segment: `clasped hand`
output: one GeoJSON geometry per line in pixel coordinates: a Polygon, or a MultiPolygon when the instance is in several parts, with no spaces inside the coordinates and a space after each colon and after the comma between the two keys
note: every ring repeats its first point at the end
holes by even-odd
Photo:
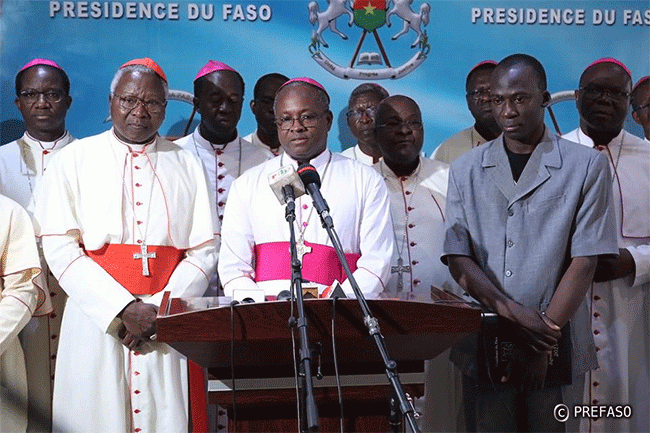
{"type": "Polygon", "coordinates": [[[131,350],[136,350],[146,342],[150,341],[150,337],[156,333],[156,320],[158,308],[154,305],[141,302],[140,300],[136,300],[125,307],[120,316],[123,325],[117,335],[122,339],[122,343],[131,350]]]}
{"type": "Polygon", "coordinates": [[[500,380],[504,383],[510,381],[517,381],[521,391],[529,392],[542,389],[544,385],[552,348],[557,342],[561,335],[560,327],[543,314],[530,308],[523,307],[515,315],[516,323],[525,343],[523,350],[519,351],[520,355],[517,359],[511,360],[507,366],[506,372],[500,380]]]}

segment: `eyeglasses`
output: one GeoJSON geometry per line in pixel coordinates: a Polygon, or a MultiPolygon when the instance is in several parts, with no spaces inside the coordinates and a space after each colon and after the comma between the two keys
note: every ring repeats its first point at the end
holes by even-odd
{"type": "Polygon", "coordinates": [[[384,128],[388,130],[395,131],[400,129],[404,126],[406,126],[412,131],[417,131],[423,129],[423,123],[420,121],[411,121],[401,122],[393,120],[379,125],[377,126],[384,128]]]}
{"type": "Polygon", "coordinates": [[[35,103],[40,97],[40,95],[43,95],[46,101],[52,103],[57,103],[61,101],[66,94],[64,91],[58,90],[37,91],[35,90],[24,90],[19,93],[19,97],[29,103],[35,103]]]}
{"type": "Polygon", "coordinates": [[[317,114],[309,114],[311,113],[302,114],[299,118],[295,118],[288,116],[281,117],[275,120],[276,125],[282,130],[286,131],[291,129],[294,125],[294,121],[298,121],[303,127],[308,128],[314,127],[317,125],[319,118],[323,116],[327,111],[317,114]]]}
{"type": "Polygon", "coordinates": [[[650,103],[647,103],[643,105],[633,106],[633,111],[638,111],[644,109],[648,107],[650,107],[650,103]]]}
{"type": "Polygon", "coordinates": [[[630,93],[614,89],[593,85],[584,87],[580,87],[579,90],[586,96],[592,99],[600,98],[606,95],[613,100],[622,101],[626,99],[630,96],[630,93]]]}
{"type": "Polygon", "coordinates": [[[474,90],[467,92],[466,96],[474,100],[474,101],[478,101],[482,99],[489,99],[491,95],[489,89],[481,89],[479,90],[474,90]]]}
{"type": "Polygon", "coordinates": [[[362,118],[365,113],[369,118],[374,119],[378,109],[377,106],[371,106],[364,109],[350,110],[346,112],[346,116],[350,119],[354,120],[358,120],[362,118]]]}
{"type": "Polygon", "coordinates": [[[124,97],[116,94],[112,94],[118,98],[120,106],[124,109],[129,111],[135,109],[139,103],[140,104],[143,105],[146,110],[151,114],[157,114],[163,111],[167,103],[167,101],[162,102],[154,99],[148,100],[146,101],[140,98],[133,96],[128,96],[124,97]]]}

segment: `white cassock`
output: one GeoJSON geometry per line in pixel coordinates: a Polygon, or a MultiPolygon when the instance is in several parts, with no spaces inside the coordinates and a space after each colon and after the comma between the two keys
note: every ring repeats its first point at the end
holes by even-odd
{"type": "Polygon", "coordinates": [[[38,290],[34,280],[40,272],[40,267],[33,229],[29,215],[15,202],[0,195],[0,373],[0,432],[25,432],[27,427],[27,381],[24,355],[18,337],[19,332],[28,323],[37,304],[38,290]]]}
{"type": "MultiPolygon", "coordinates": [[[[30,422],[28,431],[39,431],[50,428],[53,382],[62,315],[66,296],[49,270],[42,253],[39,239],[38,246],[42,272],[37,278],[37,285],[43,289],[34,316],[21,332],[20,337],[26,361],[30,406],[30,410],[37,410],[39,415],[49,425],[40,425],[30,422]]],[[[44,142],[33,138],[27,132],[19,139],[0,147],[0,193],[14,200],[29,212],[33,210],[33,198],[48,164],[53,155],[75,139],[66,131],[63,136],[52,142],[44,142]]],[[[30,416],[30,421],[37,420],[36,416],[30,416]]]]}
{"type": "Polygon", "coordinates": [[[222,220],[225,207],[231,186],[234,180],[247,170],[275,157],[270,151],[253,145],[238,135],[234,140],[224,145],[214,144],[202,137],[197,126],[193,133],[174,142],[194,154],[203,162],[208,178],[211,193],[216,205],[218,219],[222,220]]]}
{"type": "MultiPolygon", "coordinates": [[[[650,143],[622,130],[603,151],[608,157],[613,177],[612,181],[617,222],[619,247],[627,249],[633,256],[636,268],[635,275],[607,282],[595,283],[587,294],[591,317],[591,324],[597,353],[598,367],[586,374],[584,389],[584,404],[631,404],[633,409],[633,416],[629,419],[600,418],[599,420],[583,418],[580,430],[611,432],[610,431],[650,432],[650,337],[650,234],[650,143]]],[[[579,128],[562,137],[593,148],[594,142],[579,128]]]]}
{"type": "Polygon", "coordinates": [[[341,155],[345,156],[366,165],[371,166],[373,165],[373,157],[364,153],[360,148],[359,144],[358,144],[345,150],[341,152],[341,155]]]}
{"type": "MultiPolygon", "coordinates": [[[[383,177],[388,187],[396,247],[391,262],[391,277],[382,297],[431,301],[431,285],[461,295],[461,291],[440,259],[445,231],[444,213],[448,180],[449,166],[442,162],[420,157],[420,163],[412,175],[397,177],[383,160],[373,166],[383,177]],[[402,282],[400,286],[400,271],[402,282]]],[[[425,398],[416,400],[416,410],[424,415],[419,424],[422,431],[460,431],[463,427],[461,376],[449,359],[449,349],[434,359],[426,362],[425,398]]]]}
{"type": "MultiPolygon", "coordinates": [[[[276,266],[275,255],[266,253],[261,261],[260,254],[270,251],[275,245],[279,245],[278,252],[287,256],[288,246],[279,244],[289,241],[289,226],[285,219],[285,206],[280,203],[270,188],[268,176],[283,166],[292,165],[295,169],[298,163],[285,153],[248,171],[233,183],[222,227],[222,240],[218,270],[227,296],[231,296],[234,290],[263,289],[266,295],[276,296],[281,290],[290,290],[290,269],[282,264],[276,266]]],[[[386,187],[380,176],[371,168],[327,150],[310,161],[321,177],[321,192],[329,206],[334,225],[346,255],[360,254],[353,274],[364,295],[375,297],[383,291],[390,272],[389,264],[394,245],[386,187]]],[[[303,277],[314,271],[312,264],[324,272],[334,271],[335,261],[313,263],[317,251],[330,250],[332,245],[309,196],[305,195],[296,199],[296,240],[303,236],[305,243],[316,250],[305,255],[303,261],[303,277]]],[[[342,286],[348,296],[352,296],[352,290],[347,280],[342,286]]]]}
{"type": "MultiPolygon", "coordinates": [[[[171,297],[194,297],[203,295],[216,264],[216,225],[203,169],[194,155],[161,138],[148,145],[128,145],[117,139],[112,129],[101,134],[74,142],[58,153],[46,173],[36,204],[37,233],[42,237],[45,256],[54,274],[69,297],[63,318],[54,392],[53,417],[54,431],[83,432],[90,430],[105,432],[186,432],[188,427],[187,359],[166,344],[149,342],[139,351],[128,351],[117,334],[121,321],[115,317],[135,298],[159,307],[164,291],[171,291],[171,297]],[[163,290],[151,295],[133,295],[87,254],[103,248],[106,244],[119,245],[175,247],[183,252],[163,290]]],[[[141,259],[131,262],[125,259],[123,267],[135,265],[134,278],[140,278],[141,259]]],[[[156,267],[156,258],[146,262],[156,267]]]]}
{"type": "Polygon", "coordinates": [[[447,164],[421,158],[418,167],[412,175],[400,177],[396,176],[383,160],[373,166],[383,177],[388,187],[396,246],[391,262],[391,276],[384,295],[408,299],[419,298],[431,301],[430,289],[432,285],[442,289],[450,289],[452,280],[447,267],[439,259],[444,238],[444,212],[449,168],[447,164]],[[400,258],[403,268],[401,273],[397,268],[400,258]]]}
{"type": "Polygon", "coordinates": [[[249,142],[255,146],[256,146],[270,152],[275,156],[279,155],[283,153],[283,149],[280,145],[276,150],[271,148],[261,141],[258,135],[257,130],[254,131],[243,138],[244,140],[249,142]]]}
{"type": "Polygon", "coordinates": [[[468,151],[488,141],[480,135],[473,125],[472,126],[455,134],[440,144],[429,158],[450,164],[463,154],[468,151]]]}
{"type": "MultiPolygon", "coordinates": [[[[212,199],[220,225],[232,182],[248,169],[275,157],[270,151],[259,147],[252,144],[238,135],[233,141],[223,145],[213,144],[201,136],[198,125],[193,133],[174,142],[194,154],[202,161],[208,180],[212,199]]],[[[216,296],[220,295],[218,274],[215,272],[210,279],[210,283],[205,296],[216,296]]],[[[222,239],[219,234],[218,242],[222,239]]]]}

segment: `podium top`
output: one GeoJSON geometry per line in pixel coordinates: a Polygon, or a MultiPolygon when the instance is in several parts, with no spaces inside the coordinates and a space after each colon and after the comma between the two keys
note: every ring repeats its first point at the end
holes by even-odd
{"type": "MultiPolygon", "coordinates": [[[[200,365],[210,368],[222,368],[229,373],[232,343],[234,347],[234,358],[239,377],[269,377],[269,369],[293,366],[291,330],[287,324],[292,313],[291,301],[279,301],[211,307],[209,298],[191,299],[169,298],[169,294],[164,295],[157,321],[158,341],[167,343],[200,365]],[[261,368],[266,371],[257,375],[255,371],[261,368]]],[[[368,304],[373,315],[377,319],[391,357],[400,367],[400,361],[420,361],[433,358],[468,334],[479,331],[481,321],[481,309],[445,292],[440,292],[433,302],[424,302],[387,299],[368,300],[368,304]]],[[[384,372],[383,363],[363,321],[361,310],[356,299],[306,299],[305,304],[310,342],[314,348],[320,346],[325,375],[332,361],[332,316],[335,316],[335,336],[340,369],[358,372],[384,372]]]]}

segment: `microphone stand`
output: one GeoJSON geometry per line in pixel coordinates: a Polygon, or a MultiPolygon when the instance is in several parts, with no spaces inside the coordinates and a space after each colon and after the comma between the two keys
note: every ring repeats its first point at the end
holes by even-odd
{"type": "Polygon", "coordinates": [[[379,325],[377,319],[373,317],[366,300],[357,283],[350,269],[344,254],[342,245],[334,228],[332,219],[327,210],[325,210],[320,214],[322,225],[326,230],[337,254],[339,260],[344,270],[362,310],[364,317],[364,322],[379,351],[385,366],[387,377],[394,393],[395,403],[398,407],[402,415],[406,417],[411,429],[415,433],[421,433],[415,421],[414,410],[406,395],[398,375],[396,362],[390,359],[383,337],[380,332],[379,325]]]}
{"type": "Polygon", "coordinates": [[[282,188],[286,199],[285,218],[289,224],[290,232],[290,246],[292,275],[291,290],[296,299],[298,315],[297,321],[291,321],[292,326],[297,326],[299,333],[299,352],[300,376],[299,409],[301,432],[315,432],[319,430],[318,410],[315,402],[311,364],[311,353],[309,346],[307,327],[307,319],[305,315],[302,287],[302,274],[301,269],[302,265],[297,255],[294,224],[295,220],[295,199],[292,185],[287,185],[282,188]]]}

